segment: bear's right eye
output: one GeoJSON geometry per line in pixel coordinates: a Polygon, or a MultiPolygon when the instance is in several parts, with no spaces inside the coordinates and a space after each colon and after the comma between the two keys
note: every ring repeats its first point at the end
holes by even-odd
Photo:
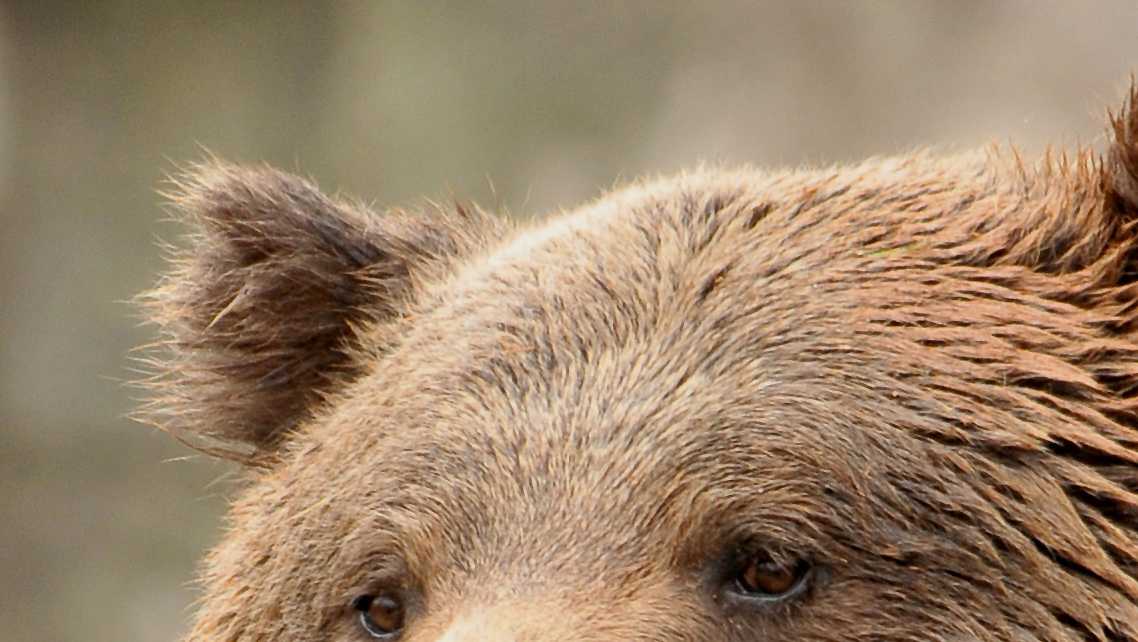
{"type": "Polygon", "coordinates": [[[781,603],[799,596],[807,588],[813,575],[813,566],[804,559],[785,561],[776,559],[761,549],[755,550],[744,547],[728,560],[725,577],[726,593],[735,604],[753,607],[762,607],[781,603]]]}
{"type": "Polygon", "coordinates": [[[739,567],[733,579],[735,592],[749,598],[771,601],[785,598],[794,594],[803,587],[809,572],[809,566],[801,561],[791,565],[776,562],[764,557],[752,557],[739,567]]]}
{"type": "Polygon", "coordinates": [[[353,607],[359,614],[359,620],[362,627],[370,636],[376,639],[392,640],[397,638],[402,632],[404,624],[404,608],[403,603],[399,596],[393,593],[385,592],[373,595],[363,595],[354,600],[353,607]]]}

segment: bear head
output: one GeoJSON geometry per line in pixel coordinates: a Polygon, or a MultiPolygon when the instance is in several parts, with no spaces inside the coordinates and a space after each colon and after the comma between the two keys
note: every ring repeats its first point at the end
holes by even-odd
{"type": "Polygon", "coordinates": [[[206,161],[177,178],[172,201],[195,231],[144,303],[164,339],[148,358],[153,370],[144,417],[205,452],[245,463],[249,481],[232,506],[227,534],[204,565],[202,603],[190,639],[203,641],[524,640],[861,641],[876,640],[1138,640],[1138,91],[1112,120],[1114,139],[1105,154],[1086,150],[1026,163],[1013,150],[944,157],[919,154],[824,169],[777,171],[708,169],[625,187],[577,210],[521,226],[467,205],[375,213],[358,202],[324,195],[309,181],[277,171],[206,161]]]}

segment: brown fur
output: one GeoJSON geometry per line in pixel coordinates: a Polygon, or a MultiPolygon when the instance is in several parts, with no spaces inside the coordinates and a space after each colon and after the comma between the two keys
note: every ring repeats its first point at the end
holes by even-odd
{"type": "Polygon", "coordinates": [[[159,358],[151,420],[218,453],[254,463],[249,486],[232,508],[230,532],[208,561],[194,640],[363,640],[350,605],[355,596],[395,586],[409,599],[405,640],[1138,640],[1138,241],[1138,90],[1113,121],[1115,141],[1103,157],[1088,151],[1027,164],[1012,152],[939,159],[922,154],[812,172],[703,171],[625,188],[575,212],[517,231],[474,209],[381,215],[321,196],[310,183],[271,171],[205,163],[180,182],[175,201],[200,231],[148,302],[172,349],[159,358]],[[770,608],[743,608],[727,599],[713,569],[741,544],[819,569],[806,594],[770,608]]]}

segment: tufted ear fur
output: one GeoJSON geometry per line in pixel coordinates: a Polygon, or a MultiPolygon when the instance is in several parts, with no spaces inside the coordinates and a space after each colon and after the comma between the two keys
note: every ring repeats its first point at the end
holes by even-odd
{"type": "Polygon", "coordinates": [[[1108,206],[1121,213],[1129,214],[1128,219],[1138,214],[1138,86],[1132,83],[1129,95],[1118,114],[1112,114],[1111,121],[1114,137],[1113,143],[1103,165],[1104,188],[1108,199],[1108,206]]]}
{"type": "Polygon", "coordinates": [[[350,380],[362,368],[351,357],[360,329],[396,318],[416,297],[416,284],[445,272],[446,267],[493,240],[502,224],[476,210],[434,211],[418,214],[394,212],[379,217],[361,205],[325,196],[310,181],[265,167],[247,168],[211,161],[196,165],[175,180],[170,198],[177,214],[193,229],[186,249],[172,253],[169,272],[153,290],[139,297],[147,317],[161,328],[162,339],[143,360],[153,373],[141,384],[152,392],[139,417],[210,454],[253,464],[264,464],[291,429],[318,407],[323,395],[350,380]]]}

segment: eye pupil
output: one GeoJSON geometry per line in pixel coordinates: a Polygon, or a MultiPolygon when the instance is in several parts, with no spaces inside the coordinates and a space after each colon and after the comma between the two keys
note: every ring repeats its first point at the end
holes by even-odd
{"type": "Polygon", "coordinates": [[[400,599],[392,594],[384,593],[383,594],[362,596],[356,599],[352,606],[360,613],[360,622],[364,629],[373,637],[379,639],[392,639],[402,631],[404,623],[404,608],[400,599]]]}

